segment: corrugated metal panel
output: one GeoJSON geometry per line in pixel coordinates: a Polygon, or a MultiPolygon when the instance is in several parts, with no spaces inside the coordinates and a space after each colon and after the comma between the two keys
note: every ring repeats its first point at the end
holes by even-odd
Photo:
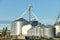
{"type": "Polygon", "coordinates": [[[47,37],[54,37],[54,27],[41,25],[39,26],[37,26],[32,28],[27,32],[31,34],[30,35],[34,36],[38,36],[47,37]]]}
{"type": "Polygon", "coordinates": [[[44,36],[50,37],[54,37],[54,30],[55,30],[53,26],[49,26],[45,27],[44,31],[45,30],[44,34],[46,35],[44,36]]]}

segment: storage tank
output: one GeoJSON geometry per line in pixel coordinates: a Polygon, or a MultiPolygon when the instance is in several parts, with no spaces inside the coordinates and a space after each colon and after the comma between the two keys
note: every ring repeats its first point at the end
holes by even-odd
{"type": "Polygon", "coordinates": [[[28,35],[33,36],[45,36],[43,35],[44,33],[44,25],[40,24],[36,26],[31,28],[32,29],[28,30],[28,35]]]}
{"type": "Polygon", "coordinates": [[[34,27],[33,30],[34,31],[33,34],[35,36],[37,36],[36,33],[37,30],[36,29],[38,28],[34,27]]]}
{"type": "Polygon", "coordinates": [[[32,28],[28,30],[27,35],[28,36],[32,36],[32,28]]]}
{"type": "Polygon", "coordinates": [[[54,37],[54,29],[55,31],[54,26],[48,25],[47,25],[44,29],[44,37],[54,37]]]}
{"type": "Polygon", "coordinates": [[[56,32],[56,36],[59,37],[60,37],[60,21],[55,24],[56,32]]]}
{"type": "Polygon", "coordinates": [[[40,33],[40,29],[39,25],[35,26],[34,26],[30,29],[32,34],[30,35],[35,36],[40,36],[39,31],[40,33]]]}
{"type": "Polygon", "coordinates": [[[31,29],[33,30],[32,35],[35,36],[36,36],[36,28],[34,27],[31,29]]]}
{"type": "Polygon", "coordinates": [[[23,26],[29,23],[29,22],[22,18],[18,19],[12,22],[11,31],[11,35],[21,35],[22,33],[22,26],[23,26]]]}
{"type": "Polygon", "coordinates": [[[22,28],[22,34],[26,36],[27,36],[27,31],[32,28],[32,25],[30,24],[26,24],[28,25],[24,25],[22,28]]]}
{"type": "Polygon", "coordinates": [[[36,27],[36,36],[40,36],[40,33],[41,29],[40,31],[41,27],[36,27]]]}
{"type": "Polygon", "coordinates": [[[40,24],[40,36],[44,37],[44,31],[45,25],[44,24],[40,24]]]}
{"type": "Polygon", "coordinates": [[[34,32],[35,36],[42,36],[43,38],[44,34],[44,29],[45,25],[43,24],[38,24],[37,27],[36,25],[34,29],[35,33],[34,32]]]}

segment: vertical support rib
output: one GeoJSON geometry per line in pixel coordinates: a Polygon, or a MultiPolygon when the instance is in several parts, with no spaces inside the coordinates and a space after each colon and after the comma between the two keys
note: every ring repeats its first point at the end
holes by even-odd
{"type": "Polygon", "coordinates": [[[29,6],[29,23],[32,19],[31,13],[32,9],[32,6],[29,6]]]}
{"type": "Polygon", "coordinates": [[[60,12],[57,18],[55,23],[57,23],[60,17],[60,12]]]}

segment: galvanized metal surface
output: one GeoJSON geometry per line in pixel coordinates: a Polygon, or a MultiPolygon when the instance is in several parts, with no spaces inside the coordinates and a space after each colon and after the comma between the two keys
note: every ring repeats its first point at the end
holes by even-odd
{"type": "Polygon", "coordinates": [[[28,31],[28,35],[31,36],[37,36],[48,37],[54,37],[54,31],[53,33],[54,28],[52,27],[45,27],[44,25],[42,26],[43,25],[39,26],[37,28],[37,26],[32,28],[28,31]]]}
{"type": "Polygon", "coordinates": [[[21,35],[22,33],[22,27],[27,24],[28,24],[28,21],[24,20],[26,19],[21,18],[12,22],[11,31],[11,35],[21,35]]]}
{"type": "Polygon", "coordinates": [[[60,36],[59,32],[60,34],[60,21],[55,24],[56,32],[56,36],[60,36]]]}

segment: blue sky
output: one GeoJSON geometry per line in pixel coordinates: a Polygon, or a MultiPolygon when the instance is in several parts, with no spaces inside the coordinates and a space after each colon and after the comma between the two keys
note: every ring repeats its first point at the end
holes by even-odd
{"type": "Polygon", "coordinates": [[[41,22],[45,24],[53,24],[55,21],[57,16],[60,12],[60,0],[0,0],[0,20],[7,20],[11,21],[15,20],[15,19],[20,17],[20,16],[29,6],[29,4],[32,4],[33,8],[33,11],[41,22]]]}

